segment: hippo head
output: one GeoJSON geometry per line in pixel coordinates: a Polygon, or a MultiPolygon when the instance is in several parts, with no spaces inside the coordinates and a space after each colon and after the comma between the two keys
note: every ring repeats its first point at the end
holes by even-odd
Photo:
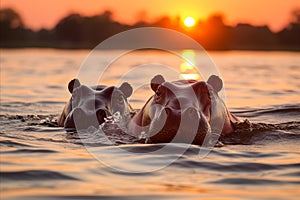
{"type": "Polygon", "coordinates": [[[182,80],[171,82],[166,82],[164,78],[160,75],[156,75],[151,81],[151,88],[155,93],[149,106],[149,125],[148,136],[151,142],[157,143],[158,142],[177,142],[194,143],[199,144],[203,142],[205,135],[212,132],[212,123],[218,117],[222,118],[222,113],[224,113],[226,108],[216,93],[221,90],[223,86],[222,80],[216,76],[211,76],[208,82],[191,80],[182,80]],[[216,111],[220,113],[212,113],[216,111]],[[219,109],[214,107],[219,106],[219,109]]]}
{"type": "Polygon", "coordinates": [[[102,86],[89,87],[80,83],[78,79],[74,79],[69,82],[68,87],[69,91],[72,95],[69,104],[65,110],[65,115],[64,126],[65,128],[81,130],[79,129],[85,129],[91,126],[97,127],[104,122],[107,117],[119,112],[120,116],[124,119],[130,117],[131,108],[127,101],[127,97],[129,97],[132,93],[132,87],[126,81],[119,87],[112,86],[108,87],[102,86]]]}

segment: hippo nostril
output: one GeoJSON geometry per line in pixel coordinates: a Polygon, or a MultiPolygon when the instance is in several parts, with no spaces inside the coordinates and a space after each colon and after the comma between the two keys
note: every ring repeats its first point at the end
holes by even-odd
{"type": "Polygon", "coordinates": [[[165,111],[168,117],[171,113],[171,109],[169,108],[164,108],[165,111]]]}
{"type": "Polygon", "coordinates": [[[104,120],[107,116],[105,110],[101,109],[100,109],[96,112],[97,118],[99,123],[102,123],[106,120],[104,120]]]}
{"type": "Polygon", "coordinates": [[[80,108],[75,108],[73,112],[73,116],[75,116],[77,118],[83,117],[84,115],[84,111],[80,108]]]}
{"type": "Polygon", "coordinates": [[[188,117],[193,119],[197,117],[198,116],[198,112],[195,108],[191,107],[185,110],[187,111],[184,112],[188,117]]]}

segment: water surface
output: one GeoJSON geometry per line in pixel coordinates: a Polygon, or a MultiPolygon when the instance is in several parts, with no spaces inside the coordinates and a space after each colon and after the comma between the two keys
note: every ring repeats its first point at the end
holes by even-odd
{"type": "MultiPolygon", "coordinates": [[[[187,149],[185,144],[173,144],[169,146],[175,151],[182,149],[186,150],[183,155],[170,152],[163,154],[159,153],[125,156],[117,150],[147,152],[163,147],[163,144],[130,144],[108,145],[87,137],[91,149],[106,153],[102,155],[117,166],[145,170],[161,165],[166,161],[177,157],[176,161],[164,168],[146,173],[128,173],[116,170],[94,158],[82,144],[80,138],[67,134],[63,128],[55,126],[55,122],[69,96],[66,85],[72,78],[76,77],[81,64],[89,52],[45,49],[19,49],[17,50],[1,50],[1,111],[0,120],[1,170],[0,179],[1,199],[98,199],[102,198],[113,199],[194,199],[198,198],[211,199],[219,198],[226,199],[299,199],[300,175],[300,54],[291,52],[250,52],[246,51],[208,52],[220,70],[226,91],[226,103],[231,111],[243,120],[248,119],[252,124],[244,123],[240,125],[235,137],[224,140],[224,146],[213,149],[208,156],[202,159],[198,155],[200,147],[194,144],[187,149]]],[[[118,84],[124,72],[149,62],[167,65],[179,69],[182,61],[169,54],[158,52],[145,51],[125,56],[114,62],[101,83],[106,84],[118,84]]],[[[129,80],[132,84],[145,86],[138,89],[130,100],[135,108],[140,108],[151,93],[147,85],[150,81],[145,74],[160,72],[145,68],[144,75],[139,71],[129,80]]],[[[118,52],[99,52],[99,56],[105,58],[118,52]]],[[[83,82],[89,82],[87,77],[83,82]]]]}

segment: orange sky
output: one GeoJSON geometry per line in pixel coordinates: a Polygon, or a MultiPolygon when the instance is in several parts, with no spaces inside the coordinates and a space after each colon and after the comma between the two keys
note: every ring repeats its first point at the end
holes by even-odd
{"type": "Polygon", "coordinates": [[[244,22],[259,25],[268,24],[272,30],[277,31],[286,25],[290,19],[290,12],[296,8],[300,8],[300,0],[177,0],[153,0],[149,1],[137,0],[0,0],[1,8],[10,7],[15,9],[22,16],[26,26],[36,30],[43,27],[47,28],[51,28],[63,17],[72,12],[76,12],[85,15],[91,15],[103,12],[106,8],[114,12],[114,19],[127,23],[133,23],[138,20],[141,16],[145,17],[148,21],[163,15],[174,17],[178,15],[182,17],[189,15],[199,19],[204,19],[212,13],[223,13],[226,18],[225,22],[232,25],[238,22],[244,22]]]}

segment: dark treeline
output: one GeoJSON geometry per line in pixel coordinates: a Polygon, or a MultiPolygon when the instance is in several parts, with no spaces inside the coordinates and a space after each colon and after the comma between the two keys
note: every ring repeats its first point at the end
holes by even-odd
{"type": "Polygon", "coordinates": [[[195,27],[189,29],[184,27],[180,18],[172,19],[168,17],[163,17],[151,23],[147,23],[143,21],[138,22],[133,25],[122,24],[112,19],[112,12],[106,11],[101,14],[87,17],[76,14],[69,15],[59,21],[54,28],[50,30],[42,29],[38,31],[34,31],[26,28],[20,15],[11,9],[0,9],[0,47],[4,48],[33,47],[68,48],[93,48],[102,41],[111,36],[120,32],[134,28],[143,27],[161,27],[168,28],[179,31],[188,35],[200,43],[204,48],[212,50],[300,50],[300,10],[295,10],[292,14],[292,21],[282,30],[275,33],[270,30],[268,26],[253,26],[249,24],[237,24],[235,27],[224,24],[223,15],[214,15],[203,21],[199,21],[195,27]]]}

